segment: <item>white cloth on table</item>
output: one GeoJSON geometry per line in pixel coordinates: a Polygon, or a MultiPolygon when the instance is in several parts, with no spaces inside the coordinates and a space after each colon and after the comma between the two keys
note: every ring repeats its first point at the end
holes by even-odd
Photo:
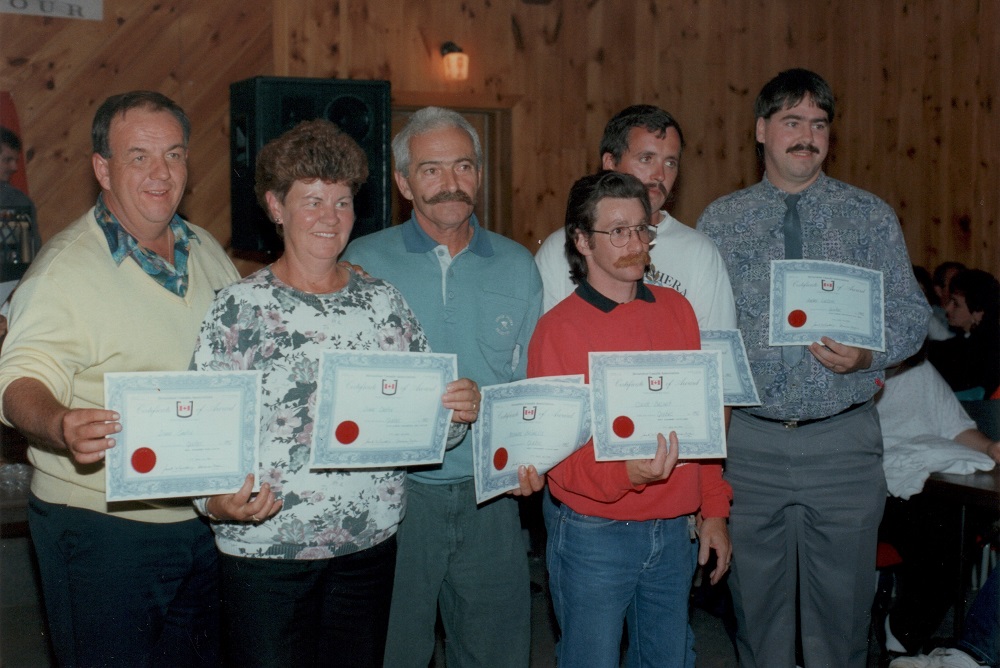
{"type": "Polygon", "coordinates": [[[889,493],[905,500],[922,491],[925,481],[934,472],[962,474],[991,470],[996,465],[990,457],[947,439],[932,435],[923,435],[885,448],[883,463],[889,493]]]}
{"type": "Polygon", "coordinates": [[[890,495],[906,499],[920,491],[930,474],[936,472],[967,474],[979,470],[991,470],[995,464],[990,457],[955,442],[954,437],[967,430],[976,428],[976,424],[968,415],[947,383],[929,362],[924,361],[913,367],[887,377],[884,388],[876,402],[883,433],[884,449],[883,466],[890,495]]]}

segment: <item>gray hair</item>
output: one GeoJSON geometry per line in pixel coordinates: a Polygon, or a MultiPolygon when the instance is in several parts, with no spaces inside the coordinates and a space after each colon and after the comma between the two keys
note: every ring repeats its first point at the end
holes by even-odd
{"type": "Polygon", "coordinates": [[[475,156],[477,169],[483,166],[483,153],[481,143],[476,131],[470,123],[460,114],[452,110],[434,106],[421,109],[414,113],[403,129],[396,136],[392,141],[392,150],[395,163],[395,170],[403,176],[407,177],[410,161],[410,142],[413,137],[435,130],[457,128],[466,132],[472,140],[475,156]]]}

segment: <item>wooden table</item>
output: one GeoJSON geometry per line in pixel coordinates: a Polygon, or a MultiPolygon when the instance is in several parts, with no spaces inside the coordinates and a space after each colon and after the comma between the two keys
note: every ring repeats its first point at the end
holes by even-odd
{"type": "Polygon", "coordinates": [[[967,552],[966,548],[972,537],[967,535],[966,519],[967,511],[970,507],[983,508],[994,517],[1000,517],[1000,465],[991,471],[980,471],[970,474],[933,473],[925,483],[922,494],[953,504],[958,508],[958,534],[959,566],[957,575],[958,595],[955,603],[954,624],[955,639],[960,638],[965,615],[966,567],[967,552]]]}

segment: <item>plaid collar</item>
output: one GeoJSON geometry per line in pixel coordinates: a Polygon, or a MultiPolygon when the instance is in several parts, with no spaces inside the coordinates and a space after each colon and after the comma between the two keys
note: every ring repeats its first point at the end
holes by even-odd
{"type": "Polygon", "coordinates": [[[198,240],[197,236],[181,218],[175,214],[169,224],[174,237],[174,262],[170,263],[159,255],[144,248],[137,241],[120,223],[106,206],[102,193],[98,198],[95,208],[95,217],[105,236],[113,259],[119,266],[129,255],[134,259],[143,271],[165,288],[181,297],[186,295],[188,284],[187,262],[190,250],[191,240],[198,240]]]}

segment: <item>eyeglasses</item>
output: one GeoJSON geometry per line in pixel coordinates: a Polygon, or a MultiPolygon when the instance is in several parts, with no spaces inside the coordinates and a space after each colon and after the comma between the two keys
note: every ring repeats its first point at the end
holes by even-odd
{"type": "Polygon", "coordinates": [[[607,234],[610,238],[611,244],[616,247],[620,248],[626,246],[631,238],[633,231],[642,243],[650,243],[656,236],[656,229],[648,224],[638,224],[640,225],[616,227],[609,231],[593,230],[593,233],[607,234]]]}

